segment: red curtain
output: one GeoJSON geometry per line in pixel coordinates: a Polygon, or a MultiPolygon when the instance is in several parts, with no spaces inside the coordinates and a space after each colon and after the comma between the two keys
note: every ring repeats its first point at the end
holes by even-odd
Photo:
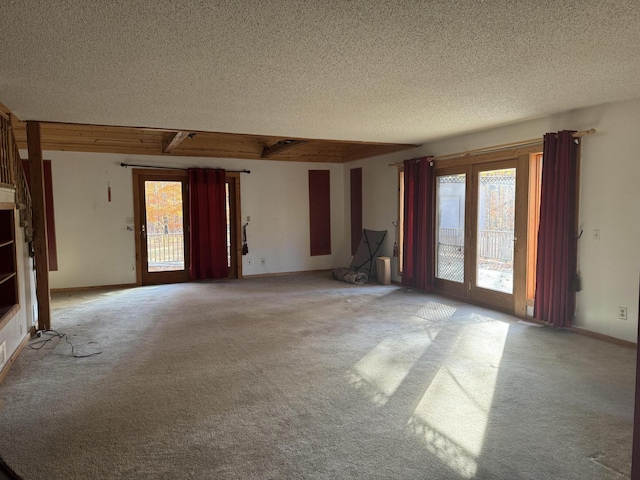
{"type": "Polygon", "coordinates": [[[204,169],[196,168],[188,170],[189,184],[190,214],[190,279],[197,280],[220,278],[228,278],[227,249],[226,188],[226,180],[225,169],[204,169]]]}
{"type": "Polygon", "coordinates": [[[402,284],[408,286],[425,291],[430,291],[434,290],[435,265],[434,227],[435,215],[435,177],[433,163],[430,157],[424,157],[404,161],[404,248],[402,276],[402,284]]]}
{"type": "Polygon", "coordinates": [[[577,160],[578,144],[571,131],[564,131],[557,133],[548,133],[544,137],[540,217],[538,236],[538,247],[536,271],[536,288],[534,310],[534,317],[555,327],[570,327],[575,305],[575,293],[573,289],[573,281],[576,275],[577,261],[576,206],[577,160]]]}

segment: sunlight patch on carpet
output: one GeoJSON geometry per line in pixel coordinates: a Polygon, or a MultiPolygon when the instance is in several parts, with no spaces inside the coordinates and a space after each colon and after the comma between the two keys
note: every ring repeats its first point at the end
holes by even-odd
{"type": "Polygon", "coordinates": [[[427,448],[451,468],[465,478],[472,478],[477,470],[476,459],[481,452],[494,393],[499,368],[509,328],[509,324],[499,321],[488,321],[469,325],[465,327],[422,398],[407,426],[409,432],[425,444],[427,448]]]}
{"type": "Polygon", "coordinates": [[[442,326],[431,326],[417,331],[382,340],[377,346],[366,355],[346,374],[351,385],[365,395],[375,404],[381,406],[386,404],[402,383],[413,366],[421,357],[441,330],[442,326]]]}
{"type": "Polygon", "coordinates": [[[383,340],[360,360],[346,375],[350,384],[377,405],[384,406],[400,386],[414,365],[427,350],[445,324],[456,312],[457,308],[441,303],[431,301],[419,306],[416,312],[408,317],[413,323],[419,325],[419,330],[388,337],[383,340]]]}
{"type": "Polygon", "coordinates": [[[415,316],[423,320],[430,322],[437,322],[448,321],[454,315],[457,310],[455,307],[437,302],[429,302],[419,308],[415,316]]]}

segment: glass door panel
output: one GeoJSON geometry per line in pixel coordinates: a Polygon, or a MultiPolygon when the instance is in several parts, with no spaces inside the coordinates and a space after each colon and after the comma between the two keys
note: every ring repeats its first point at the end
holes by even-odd
{"type": "Polygon", "coordinates": [[[516,167],[497,170],[482,171],[478,173],[478,192],[476,242],[476,285],[482,288],[509,294],[513,294],[515,225],[516,187],[516,167]]]}
{"type": "Polygon", "coordinates": [[[136,238],[136,252],[138,276],[138,283],[143,285],[184,282],[189,280],[189,250],[188,233],[188,205],[187,176],[186,171],[160,170],[134,170],[134,186],[136,238]]]}
{"type": "Polygon", "coordinates": [[[464,283],[465,261],[465,214],[466,174],[439,175],[436,179],[436,202],[437,208],[436,231],[436,243],[437,247],[436,258],[436,278],[458,283],[464,283]]]}
{"type": "Polygon", "coordinates": [[[182,194],[182,181],[145,181],[145,213],[146,221],[143,227],[146,231],[147,262],[146,266],[147,272],[185,271],[184,224],[182,194]]]}

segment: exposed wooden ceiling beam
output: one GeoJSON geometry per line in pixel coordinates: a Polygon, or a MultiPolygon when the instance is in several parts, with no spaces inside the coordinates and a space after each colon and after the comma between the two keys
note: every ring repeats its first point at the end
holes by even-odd
{"type": "Polygon", "coordinates": [[[171,153],[171,151],[178,147],[183,140],[189,136],[189,132],[178,131],[163,138],[162,145],[162,153],[167,154],[171,153]]]}
{"type": "MultiPolygon", "coordinates": [[[[271,136],[200,131],[186,131],[186,138],[192,134],[196,135],[193,141],[182,141],[178,147],[173,147],[173,152],[163,150],[163,140],[165,146],[170,144],[180,132],[184,138],[184,131],[171,129],[42,122],[42,150],[113,153],[132,155],[177,155],[189,157],[229,158],[302,162],[341,163],[354,160],[413,148],[417,145],[303,138],[287,138],[271,136]]],[[[19,149],[27,149],[26,122],[22,122],[0,103],[0,111],[11,115],[11,122],[19,149]]]]}
{"type": "Polygon", "coordinates": [[[365,144],[358,146],[354,145],[353,148],[349,149],[342,160],[342,162],[346,162],[363,159],[371,157],[393,153],[411,148],[405,145],[399,144],[365,144]]]}
{"type": "Polygon", "coordinates": [[[300,140],[296,140],[286,139],[278,142],[268,147],[264,148],[262,153],[261,158],[265,159],[277,154],[281,153],[296,146],[301,145],[308,142],[300,140]]]}

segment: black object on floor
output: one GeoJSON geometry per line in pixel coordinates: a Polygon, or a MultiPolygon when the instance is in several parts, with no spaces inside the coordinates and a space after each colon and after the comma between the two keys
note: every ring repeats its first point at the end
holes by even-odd
{"type": "Polygon", "coordinates": [[[4,461],[0,456],[0,480],[21,480],[21,477],[18,476],[4,461]]]}
{"type": "Polygon", "coordinates": [[[361,239],[349,268],[349,271],[365,273],[370,280],[376,276],[375,262],[380,253],[382,243],[386,235],[387,231],[377,231],[364,229],[361,239]]]}

